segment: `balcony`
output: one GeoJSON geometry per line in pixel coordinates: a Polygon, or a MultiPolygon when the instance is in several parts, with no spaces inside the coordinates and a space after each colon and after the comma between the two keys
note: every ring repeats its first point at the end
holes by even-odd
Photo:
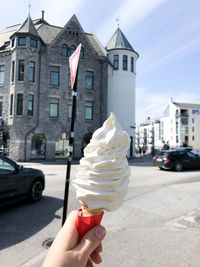
{"type": "Polygon", "coordinates": [[[179,117],[189,117],[189,115],[188,110],[182,109],[179,111],[177,109],[176,114],[177,119],[179,117]]]}

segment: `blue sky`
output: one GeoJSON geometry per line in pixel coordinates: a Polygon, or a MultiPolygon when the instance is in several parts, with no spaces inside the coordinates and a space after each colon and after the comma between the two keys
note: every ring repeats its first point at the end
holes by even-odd
{"type": "MultiPolygon", "coordinates": [[[[175,102],[200,103],[200,10],[200,0],[93,0],[75,0],[71,1],[61,0],[31,0],[31,16],[33,20],[41,16],[41,10],[45,10],[45,19],[50,23],[59,26],[64,26],[73,14],[75,13],[85,32],[95,33],[103,45],[105,46],[116,29],[117,25],[116,19],[119,19],[119,26],[133,47],[140,55],[137,64],[136,89],[136,120],[137,124],[149,117],[154,118],[162,115],[171,96],[175,102]]],[[[29,0],[13,0],[11,5],[9,1],[0,0],[0,30],[3,30],[5,27],[20,23],[27,17],[28,11],[29,0]]]]}

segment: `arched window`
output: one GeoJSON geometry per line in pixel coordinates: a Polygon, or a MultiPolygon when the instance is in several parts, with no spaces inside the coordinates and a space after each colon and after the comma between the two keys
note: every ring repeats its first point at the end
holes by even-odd
{"type": "Polygon", "coordinates": [[[44,135],[42,134],[37,134],[33,136],[31,142],[31,159],[43,159],[45,158],[46,150],[46,139],[44,135]]]}
{"type": "Polygon", "coordinates": [[[80,59],[83,59],[84,57],[84,49],[85,48],[81,47],[80,55],[80,59]]]}
{"type": "Polygon", "coordinates": [[[66,44],[63,44],[62,47],[62,56],[63,56],[67,57],[68,55],[68,48],[66,44]]]}
{"type": "Polygon", "coordinates": [[[76,48],[74,45],[71,45],[70,50],[70,55],[72,55],[76,48]]]}
{"type": "Polygon", "coordinates": [[[55,150],[55,157],[58,158],[67,158],[69,149],[69,133],[65,132],[64,132],[60,134],[59,134],[56,139],[55,150]]]}

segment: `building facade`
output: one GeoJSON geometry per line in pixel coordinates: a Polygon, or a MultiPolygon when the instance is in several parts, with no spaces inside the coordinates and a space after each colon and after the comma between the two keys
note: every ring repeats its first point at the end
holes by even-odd
{"type": "MultiPolygon", "coordinates": [[[[82,48],[80,56],[78,78],[77,84],[78,92],[76,110],[74,153],[74,158],[81,158],[83,149],[89,141],[93,132],[100,127],[111,111],[115,112],[108,103],[108,92],[114,84],[110,83],[109,76],[114,80],[111,73],[114,68],[113,58],[109,51],[102,46],[94,34],[85,33],[75,15],[71,18],[63,28],[52,25],[45,21],[43,12],[42,18],[32,21],[30,16],[20,25],[10,27],[0,34],[0,127],[0,131],[4,134],[5,142],[2,137],[0,147],[9,146],[9,155],[12,159],[20,161],[28,161],[34,159],[41,159],[52,160],[56,158],[67,158],[72,106],[71,83],[68,60],[70,56],[81,42],[82,48]]],[[[132,108],[132,116],[131,121],[127,123],[134,126],[134,113],[132,108]]],[[[132,95],[132,105],[135,107],[134,93],[132,95]]],[[[121,51],[128,51],[126,46],[121,48],[121,51]]],[[[123,117],[119,117],[119,122],[123,121],[123,117]]],[[[135,88],[133,83],[132,91],[134,92],[135,88]]]]}
{"type": "Polygon", "coordinates": [[[136,140],[137,148],[145,146],[148,153],[151,153],[152,147],[156,147],[160,150],[165,147],[174,148],[186,146],[190,146],[199,151],[200,151],[200,104],[178,103],[172,101],[172,98],[170,98],[169,103],[165,112],[164,116],[154,119],[148,118],[145,122],[141,123],[137,130],[136,140]]]}
{"type": "Polygon", "coordinates": [[[113,65],[108,65],[108,94],[107,107],[108,113],[113,112],[115,113],[121,124],[123,129],[128,133],[131,139],[131,143],[130,147],[129,156],[131,157],[135,155],[135,100],[135,88],[136,62],[139,56],[138,54],[132,47],[128,41],[119,28],[118,28],[113,35],[110,40],[105,49],[108,51],[108,57],[109,61],[113,63],[113,65]]]}

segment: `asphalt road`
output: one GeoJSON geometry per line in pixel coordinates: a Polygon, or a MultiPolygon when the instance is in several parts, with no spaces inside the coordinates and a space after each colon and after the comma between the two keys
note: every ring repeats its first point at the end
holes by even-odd
{"type": "MultiPolygon", "coordinates": [[[[130,163],[131,173],[129,191],[125,201],[119,210],[111,213],[105,213],[102,223],[107,229],[107,234],[103,244],[104,250],[102,254],[103,260],[101,266],[110,267],[116,267],[120,266],[131,267],[199,267],[200,257],[200,178],[200,171],[184,171],[180,173],[169,171],[162,171],[153,167],[149,159],[136,159],[130,163]]],[[[0,267],[14,267],[23,266],[40,267],[48,250],[42,244],[50,238],[54,238],[61,226],[63,198],[65,181],[66,166],[58,163],[44,163],[24,163],[24,165],[42,169],[46,176],[46,188],[42,200],[35,204],[21,203],[5,209],[0,210],[0,267]]],[[[79,204],[75,199],[75,190],[70,186],[69,203],[68,211],[79,208],[79,204]]],[[[72,165],[71,176],[73,178],[76,172],[77,165],[72,165]]]]}

